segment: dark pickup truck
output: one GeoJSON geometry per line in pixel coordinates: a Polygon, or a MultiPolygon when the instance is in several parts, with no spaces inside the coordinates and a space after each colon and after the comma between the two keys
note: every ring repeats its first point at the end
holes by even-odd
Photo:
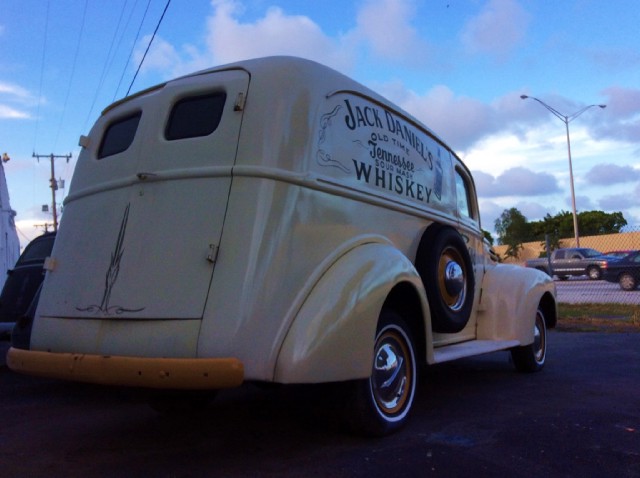
{"type": "Polygon", "coordinates": [[[602,270],[607,267],[609,258],[604,256],[601,252],[588,248],[565,248],[553,251],[550,258],[544,258],[527,260],[525,265],[545,272],[551,276],[556,275],[560,280],[565,280],[570,276],[578,276],[587,275],[590,279],[595,280],[601,279],[602,275],[602,270]]]}

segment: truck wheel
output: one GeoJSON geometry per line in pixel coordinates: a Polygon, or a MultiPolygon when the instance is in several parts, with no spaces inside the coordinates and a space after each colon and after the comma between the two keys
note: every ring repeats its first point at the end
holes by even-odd
{"type": "Polygon", "coordinates": [[[589,266],[587,270],[587,274],[591,280],[599,280],[601,277],[601,272],[599,267],[595,266],[589,266]]]}
{"type": "Polygon", "coordinates": [[[546,321],[543,313],[540,307],[537,309],[534,327],[534,338],[533,343],[525,346],[516,347],[511,350],[511,354],[516,370],[527,373],[539,371],[543,368],[546,357],[546,321]]]}
{"type": "Polygon", "coordinates": [[[458,232],[449,227],[438,228],[432,226],[426,230],[421,239],[416,258],[416,267],[422,279],[427,295],[431,312],[432,327],[435,332],[448,333],[455,333],[461,331],[466,325],[469,319],[473,302],[475,283],[472,263],[466,244],[458,232]]]}
{"type": "Polygon", "coordinates": [[[351,399],[347,412],[347,419],[354,431],[372,436],[382,436],[392,433],[404,425],[409,414],[415,394],[417,381],[417,366],[412,338],[408,327],[399,315],[390,309],[382,309],[375,340],[373,365],[371,375],[368,379],[360,380],[349,383],[351,399]]]}
{"type": "Polygon", "coordinates": [[[619,284],[621,288],[626,291],[631,291],[635,290],[638,284],[635,278],[632,274],[626,272],[621,274],[619,278],[619,284]]]}

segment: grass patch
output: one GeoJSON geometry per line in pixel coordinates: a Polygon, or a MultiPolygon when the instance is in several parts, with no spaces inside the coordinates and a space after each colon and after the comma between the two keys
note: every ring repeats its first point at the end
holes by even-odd
{"type": "Polygon", "coordinates": [[[640,332],[640,305],[618,304],[599,304],[591,303],[575,304],[559,303],[558,306],[559,317],[556,329],[560,331],[573,332],[640,332]]]}

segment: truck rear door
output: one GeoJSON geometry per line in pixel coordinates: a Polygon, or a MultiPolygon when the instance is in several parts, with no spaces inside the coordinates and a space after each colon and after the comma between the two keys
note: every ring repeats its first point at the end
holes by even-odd
{"type": "Polygon", "coordinates": [[[53,317],[163,319],[193,319],[202,317],[223,225],[242,117],[241,101],[247,93],[250,76],[243,70],[230,70],[182,78],[117,105],[102,116],[92,131],[88,144],[78,161],[53,255],[52,272],[47,276],[41,299],[40,315],[53,317]]]}

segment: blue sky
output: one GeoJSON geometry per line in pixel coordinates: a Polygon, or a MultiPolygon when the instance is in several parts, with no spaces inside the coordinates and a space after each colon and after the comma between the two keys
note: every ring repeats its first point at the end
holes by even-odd
{"type": "MultiPolygon", "coordinates": [[[[356,0],[305,1],[301,0],[172,0],[131,91],[136,91],[185,73],[246,58],[280,54],[302,56],[329,65],[378,91],[424,122],[454,148],[474,173],[479,193],[483,227],[489,231],[502,211],[516,206],[530,221],[571,209],[565,125],[533,100],[520,100],[522,94],[538,97],[567,116],[590,104],[607,104],[607,109],[591,108],[569,125],[578,210],[622,211],[630,225],[640,226],[640,4],[635,0],[356,0]]],[[[12,160],[3,165],[22,244],[42,232],[33,225],[51,222],[51,214],[42,213],[42,205],[51,203],[49,159],[35,160],[31,154],[73,154],[71,161],[55,160],[56,176],[65,180],[65,188],[58,191],[57,200],[61,203],[68,190],[79,149],[78,141],[108,104],[125,95],[168,0],[0,0],[0,152],[7,152],[12,160]]]]}

